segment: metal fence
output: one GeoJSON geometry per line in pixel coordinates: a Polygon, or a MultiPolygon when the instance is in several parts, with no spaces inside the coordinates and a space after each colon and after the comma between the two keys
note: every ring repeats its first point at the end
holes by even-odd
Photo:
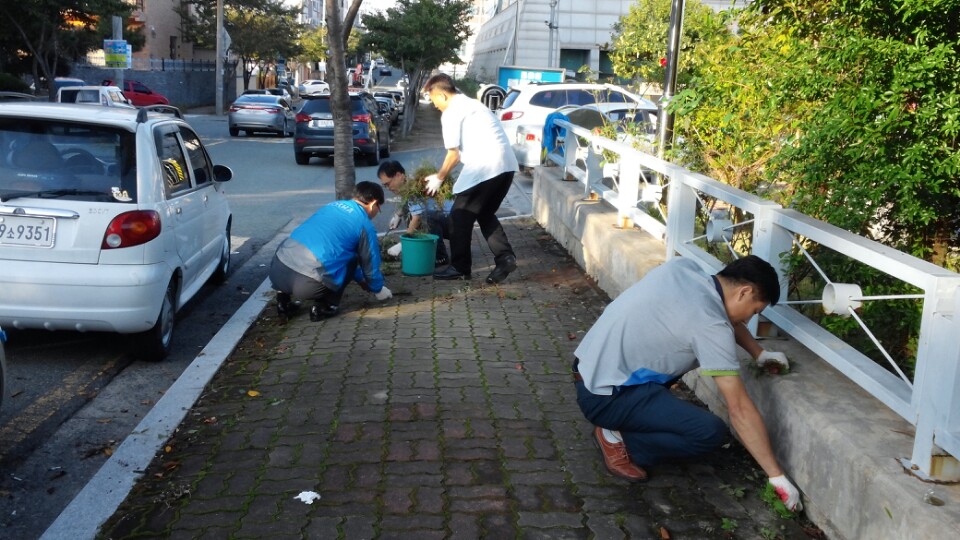
{"type": "Polygon", "coordinates": [[[781,277],[781,298],[786,299],[790,268],[781,255],[799,252],[819,274],[822,287],[817,298],[787,300],[765,310],[762,315],[916,427],[912,456],[903,463],[920,476],[943,481],[960,481],[960,359],[960,275],[681,167],[561,120],[555,123],[566,131],[558,150],[547,154],[547,160],[564,168],[565,175],[582,183],[585,197],[603,199],[616,208],[622,225],[635,225],[666,241],[667,257],[679,255],[697,260],[704,269],[713,273],[725,266],[718,255],[728,258],[754,253],[773,264],[781,277]],[[904,374],[882,346],[883,328],[869,328],[857,313],[864,302],[904,301],[922,302],[913,379],[904,374]],[[814,246],[821,246],[902,282],[904,294],[864,296],[858,283],[834,283],[811,255],[814,246]],[[826,329],[797,309],[800,304],[819,304],[828,316],[853,318],[888,362],[889,370],[826,329]]]}
{"type": "MultiPolygon", "coordinates": [[[[197,60],[185,60],[146,58],[141,58],[133,57],[132,62],[131,69],[138,71],[214,71],[216,66],[214,61],[197,60]]],[[[84,64],[93,67],[105,68],[106,64],[103,51],[91,52],[82,60],[78,64],[84,64]]]]}

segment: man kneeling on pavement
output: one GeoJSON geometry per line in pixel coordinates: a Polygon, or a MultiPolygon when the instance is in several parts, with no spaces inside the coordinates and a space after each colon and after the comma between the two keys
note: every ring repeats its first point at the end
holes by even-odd
{"type": "Polygon", "coordinates": [[[731,425],[789,509],[802,510],[799,491],[786,477],[774,454],[762,417],[746,391],[741,377],[736,345],[741,346],[761,365],[771,362],[787,367],[785,354],[763,350],[744,324],[780,298],[778,275],[769,263],[753,255],[736,260],[715,275],[706,275],[694,260],[677,257],[653,270],[609,304],[575,351],[574,376],[578,403],[586,418],[595,425],[593,436],[610,473],[634,481],[647,480],[646,469],[664,460],[699,456],[716,450],[728,438],[728,426],[717,416],[670,393],[670,387],[685,373],[699,366],[701,375],[712,377],[728,408],[731,425]]]}
{"type": "Polygon", "coordinates": [[[353,278],[363,290],[374,293],[377,300],[383,301],[392,297],[391,291],[386,287],[380,269],[381,264],[380,249],[376,231],[371,221],[379,212],[384,200],[384,191],[378,183],[365,181],[356,184],[352,200],[339,200],[325,205],[299,226],[280,245],[272,261],[269,277],[276,294],[278,316],[285,321],[295,308],[291,298],[314,300],[309,316],[312,322],[337,315],[345,288],[353,278]]]}

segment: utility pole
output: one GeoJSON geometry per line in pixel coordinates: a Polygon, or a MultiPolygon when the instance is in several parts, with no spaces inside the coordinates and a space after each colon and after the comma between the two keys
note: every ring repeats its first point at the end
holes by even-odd
{"type": "Polygon", "coordinates": [[[224,65],[223,34],[223,0],[216,0],[216,41],[215,82],[215,114],[219,116],[223,116],[224,104],[224,86],[223,73],[224,65]]]}
{"type": "MultiPolygon", "coordinates": [[[[112,36],[114,40],[123,40],[123,18],[119,16],[112,16],[111,22],[112,24],[112,36]]],[[[122,92],[124,88],[124,71],[121,67],[115,70],[114,85],[118,87],[122,92]]]]}
{"type": "Polygon", "coordinates": [[[555,56],[556,30],[558,29],[557,20],[557,8],[558,0],[550,0],[550,19],[546,22],[549,29],[548,59],[548,63],[547,67],[551,68],[555,67],[555,56]]]}
{"type": "Polygon", "coordinates": [[[659,103],[658,129],[659,133],[658,142],[658,157],[663,158],[673,138],[674,115],[667,112],[667,107],[675,92],[676,81],[684,5],[684,0],[673,0],[672,4],[668,38],[667,61],[662,96],[659,103]]]}

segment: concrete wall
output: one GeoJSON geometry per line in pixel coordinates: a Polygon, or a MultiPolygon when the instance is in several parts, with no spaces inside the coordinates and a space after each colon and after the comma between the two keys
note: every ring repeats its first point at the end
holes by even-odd
{"type": "MultiPolygon", "coordinates": [[[[136,80],[165,96],[171,104],[183,108],[189,108],[215,104],[215,71],[144,71],[124,70],[124,80],[136,80]]],[[[71,72],[71,76],[81,78],[89,84],[99,84],[103,79],[116,79],[116,70],[93,67],[85,65],[75,65],[71,72]]],[[[224,77],[224,85],[225,103],[230,104],[236,95],[235,84],[232,77],[224,77]]]]}
{"type": "MultiPolygon", "coordinates": [[[[802,491],[806,514],[832,538],[889,540],[960,538],[960,485],[936,485],[923,482],[907,472],[896,459],[911,456],[914,430],[912,426],[804,347],[789,338],[769,338],[763,346],[787,353],[793,368],[786,377],[756,376],[747,368],[743,369],[745,385],[763,415],[779,460],[802,491]],[[946,504],[938,507],[922,502],[931,488],[946,504]]],[[[534,170],[533,213],[538,222],[557,239],[612,298],[616,296],[665,259],[665,245],[642,231],[615,229],[616,211],[602,202],[584,201],[582,184],[563,181],[558,167],[539,167],[534,170]]],[[[714,412],[726,418],[726,409],[711,379],[691,373],[684,380],[714,412]]]]}

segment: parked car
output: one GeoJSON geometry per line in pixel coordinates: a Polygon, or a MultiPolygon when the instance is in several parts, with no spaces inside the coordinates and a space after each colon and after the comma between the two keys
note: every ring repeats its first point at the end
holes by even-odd
{"type": "Polygon", "coordinates": [[[40,98],[40,97],[25,93],[10,91],[0,91],[0,102],[14,102],[35,101],[46,100],[46,98],[40,98]]]}
{"type": "Polygon", "coordinates": [[[160,360],[170,352],[176,314],[206,282],[225,280],[230,266],[231,210],[220,184],[233,176],[229,167],[214,165],[196,132],[183,120],[146,110],[33,103],[0,106],[0,246],[0,323],[4,328],[115,332],[134,335],[135,352],[149,360],[160,360]]]}
{"type": "MultiPolygon", "coordinates": [[[[330,107],[330,95],[323,95],[315,97],[307,97],[296,117],[296,127],[294,137],[294,148],[296,163],[306,166],[312,156],[325,157],[334,155],[334,122],[330,107]]],[[[378,165],[380,157],[390,157],[389,117],[381,114],[377,103],[372,95],[366,92],[355,92],[349,94],[352,110],[353,136],[353,147],[354,155],[366,159],[369,165],[378,165]]]]}
{"type": "MultiPolygon", "coordinates": [[[[152,90],[144,84],[134,80],[125,79],[122,84],[122,90],[124,95],[134,106],[139,107],[158,104],[169,104],[169,100],[161,94],[152,90]]],[[[102,82],[102,85],[109,86],[115,85],[112,80],[107,79],[102,82]]]]}
{"type": "Polygon", "coordinates": [[[58,90],[56,98],[56,102],[61,103],[72,103],[112,107],[135,108],[117,86],[68,86],[58,90]]]}
{"type": "MultiPolygon", "coordinates": [[[[645,151],[652,152],[656,132],[657,106],[645,99],[643,104],[621,103],[595,103],[584,105],[570,105],[558,108],[555,112],[563,114],[570,123],[591,130],[597,130],[608,125],[614,126],[617,133],[616,140],[629,144],[645,151]]],[[[522,135],[527,133],[527,126],[523,125],[518,129],[519,139],[526,139],[522,135]]],[[[551,129],[552,122],[549,118],[542,131],[551,129]]],[[[543,136],[544,142],[548,138],[545,132],[543,136]]],[[[562,139],[558,139],[557,143],[562,145],[562,139]]],[[[532,152],[533,148],[528,148],[526,152],[532,152]]]]}
{"type": "Polygon", "coordinates": [[[375,100],[380,104],[382,104],[381,113],[387,115],[389,119],[389,126],[396,126],[399,122],[399,108],[392,97],[375,96],[375,100]]]}
{"type": "Polygon", "coordinates": [[[379,72],[380,76],[392,76],[392,69],[389,67],[380,67],[379,72]]]}
{"type": "Polygon", "coordinates": [[[6,341],[6,335],[2,328],[0,328],[0,409],[2,405],[6,391],[5,389],[6,373],[6,361],[5,357],[4,344],[6,341]]]}
{"type": "Polygon", "coordinates": [[[618,86],[607,84],[579,83],[530,83],[509,90],[497,114],[509,140],[512,144],[520,165],[524,167],[533,167],[540,164],[541,133],[546,116],[560,107],[567,105],[583,105],[596,102],[649,104],[649,101],[618,86]],[[523,140],[519,140],[518,129],[521,125],[525,127],[523,131],[523,140]]]}
{"type": "Polygon", "coordinates": [[[329,94],[330,90],[328,83],[322,80],[304,80],[299,86],[299,92],[301,97],[305,97],[311,95],[329,94]]]}
{"type": "Polygon", "coordinates": [[[67,77],[55,77],[53,85],[53,98],[56,94],[62,87],[77,86],[86,86],[87,84],[83,79],[67,77]]]}
{"type": "Polygon", "coordinates": [[[228,128],[231,136],[238,136],[242,129],[248,136],[256,132],[273,132],[285,137],[293,133],[296,120],[294,110],[287,98],[268,94],[245,94],[238,97],[228,109],[228,128]]]}

